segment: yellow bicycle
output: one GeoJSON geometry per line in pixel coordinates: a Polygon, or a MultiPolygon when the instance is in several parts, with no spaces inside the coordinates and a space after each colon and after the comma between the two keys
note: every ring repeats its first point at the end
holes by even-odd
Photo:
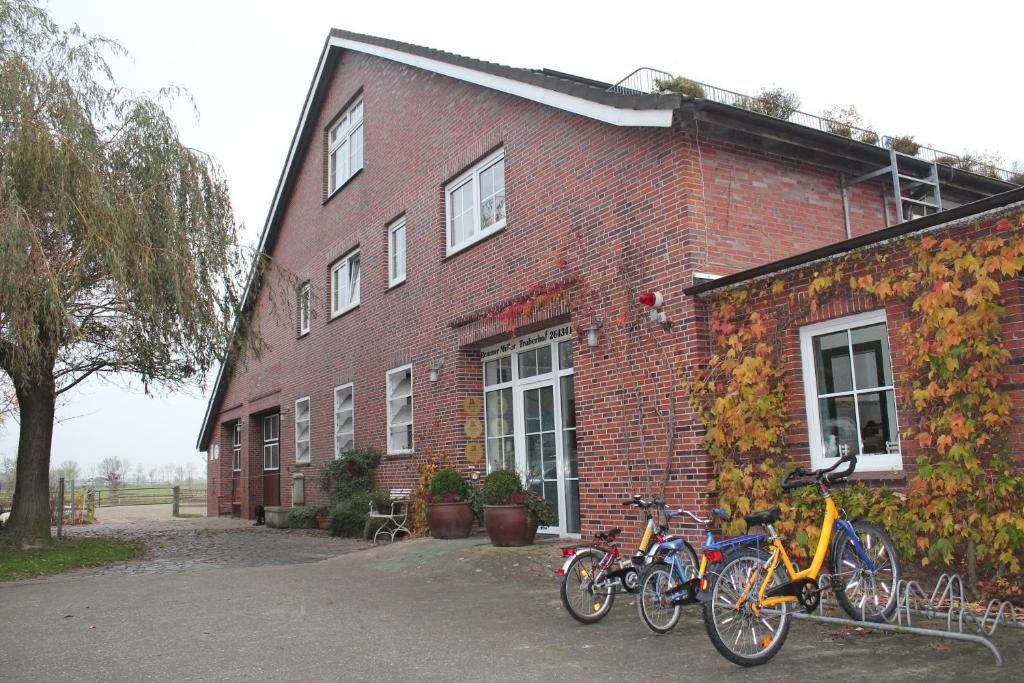
{"type": "Polygon", "coordinates": [[[856,468],[857,456],[845,455],[830,468],[815,470],[794,469],[784,478],[782,488],[788,490],[815,484],[819,486],[825,507],[825,515],[818,543],[809,568],[798,570],[786,551],[782,540],[773,527],[782,514],[779,507],[746,515],[747,526],[763,526],[767,532],[767,553],[755,547],[746,547],[708,571],[713,578],[702,597],[705,627],[716,649],[728,660],[743,666],[754,666],[768,662],[783,645],[790,625],[790,608],[801,607],[809,612],[817,608],[823,590],[831,588],[846,612],[856,620],[881,622],[896,609],[896,586],[901,577],[900,561],[893,541],[880,526],[862,519],[846,520],[833,501],[829,486],[848,477],[856,468]],[[818,583],[826,559],[830,560],[830,579],[823,587],[818,583]],[[781,562],[789,579],[783,579],[778,571],[781,562]],[[835,472],[842,464],[847,464],[846,470],[835,472]]]}

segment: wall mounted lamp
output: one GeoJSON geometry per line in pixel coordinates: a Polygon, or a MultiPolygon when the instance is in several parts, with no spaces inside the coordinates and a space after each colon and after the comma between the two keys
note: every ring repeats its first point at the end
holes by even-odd
{"type": "Polygon", "coordinates": [[[437,382],[439,378],[440,371],[444,364],[444,360],[443,356],[433,360],[429,374],[429,382],[437,382]]]}
{"type": "Polygon", "coordinates": [[[587,329],[587,346],[591,348],[596,348],[599,344],[598,332],[603,326],[603,321],[592,321],[587,329]]]}

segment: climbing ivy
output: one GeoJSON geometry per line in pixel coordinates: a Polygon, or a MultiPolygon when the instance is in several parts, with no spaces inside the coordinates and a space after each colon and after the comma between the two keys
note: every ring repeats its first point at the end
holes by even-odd
{"type": "MultiPolygon", "coordinates": [[[[785,332],[825,302],[844,295],[871,295],[880,305],[892,298],[903,302],[908,312],[898,332],[906,342],[901,396],[914,408],[915,417],[902,434],[922,451],[905,493],[857,483],[846,485],[840,501],[851,515],[864,514],[888,526],[903,553],[928,562],[949,564],[962,552],[974,583],[976,565],[994,573],[1019,572],[1024,544],[1024,478],[1006,443],[1011,423],[1011,398],[999,388],[1006,382],[1010,354],[1003,344],[1002,325],[1006,312],[1000,283],[1024,272],[1024,214],[997,221],[995,230],[979,238],[925,237],[910,241],[908,267],[894,267],[887,251],[874,254],[871,271],[888,274],[880,278],[864,273],[865,253],[853,253],[813,271],[794,274],[793,281],[807,280],[806,297],[794,293],[768,316],[753,307],[752,290],[736,289],[721,293],[712,303],[710,325],[715,352],[706,367],[694,371],[686,380],[687,390],[707,429],[703,441],[715,468],[710,488],[723,506],[738,513],[779,504],[786,513],[778,529],[789,537],[796,556],[807,556],[817,539],[821,508],[812,489],[781,497],[780,477],[792,464],[785,456],[785,438],[790,427],[781,354],[785,332]]],[[[786,284],[781,279],[770,285],[773,298],[780,299],[786,284]]],[[[730,533],[743,531],[738,515],[724,530],[730,533]]]]}

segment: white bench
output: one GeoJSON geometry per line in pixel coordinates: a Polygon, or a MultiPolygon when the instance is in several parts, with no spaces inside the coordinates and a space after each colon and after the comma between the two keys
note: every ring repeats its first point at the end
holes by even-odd
{"type": "Polygon", "coordinates": [[[377,509],[376,501],[371,501],[368,523],[368,527],[375,523],[379,524],[373,536],[373,543],[376,544],[378,536],[382,535],[389,536],[392,543],[398,534],[403,532],[409,535],[411,531],[405,526],[408,520],[409,508],[409,500],[412,489],[406,488],[389,490],[390,502],[390,510],[386,512],[377,509]]]}

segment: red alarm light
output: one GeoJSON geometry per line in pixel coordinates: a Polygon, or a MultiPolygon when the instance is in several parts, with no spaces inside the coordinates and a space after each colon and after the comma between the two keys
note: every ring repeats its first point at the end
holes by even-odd
{"type": "Polygon", "coordinates": [[[641,293],[638,297],[639,303],[656,309],[660,309],[665,301],[661,292],[653,291],[641,293]]]}

